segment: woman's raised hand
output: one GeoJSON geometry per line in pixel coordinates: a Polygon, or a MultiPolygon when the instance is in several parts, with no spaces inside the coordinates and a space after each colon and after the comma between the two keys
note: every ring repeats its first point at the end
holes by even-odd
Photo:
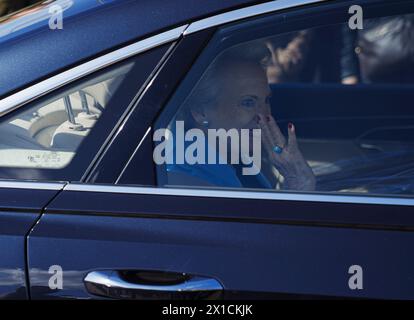
{"type": "Polygon", "coordinates": [[[315,189],[315,177],[311,169],[299,149],[296,137],[295,126],[289,122],[288,129],[288,139],[285,138],[274,119],[271,115],[266,115],[258,114],[258,123],[261,129],[262,143],[268,154],[270,162],[272,163],[284,178],[284,182],[283,189],[296,190],[311,191],[315,189]]]}

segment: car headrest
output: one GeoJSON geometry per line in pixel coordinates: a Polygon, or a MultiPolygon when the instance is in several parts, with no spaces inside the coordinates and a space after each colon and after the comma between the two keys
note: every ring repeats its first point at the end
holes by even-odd
{"type": "Polygon", "coordinates": [[[89,86],[83,89],[83,91],[93,97],[101,106],[105,107],[122,82],[125,77],[121,76],[117,77],[103,81],[99,83],[89,86]]]}

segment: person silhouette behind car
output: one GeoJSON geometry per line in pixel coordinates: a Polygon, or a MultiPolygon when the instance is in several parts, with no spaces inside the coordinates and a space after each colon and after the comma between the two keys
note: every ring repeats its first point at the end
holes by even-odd
{"type": "Polygon", "coordinates": [[[14,12],[40,1],[38,0],[0,0],[0,17],[14,12]]]}

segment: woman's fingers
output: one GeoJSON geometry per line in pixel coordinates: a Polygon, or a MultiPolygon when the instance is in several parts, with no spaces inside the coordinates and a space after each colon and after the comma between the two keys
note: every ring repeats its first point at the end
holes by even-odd
{"type": "Polygon", "coordinates": [[[288,147],[290,150],[298,148],[296,135],[295,126],[291,123],[289,123],[288,126],[288,147]]]}
{"type": "Polygon", "coordinates": [[[286,144],[286,140],[284,136],[279,127],[274,119],[271,115],[268,115],[266,118],[271,135],[274,137],[275,143],[281,147],[284,147],[286,144]]]}
{"type": "Polygon", "coordinates": [[[260,126],[262,134],[262,138],[264,146],[270,154],[274,155],[274,147],[278,146],[286,149],[285,152],[293,152],[292,155],[298,150],[298,147],[295,127],[292,122],[288,124],[288,139],[287,144],[285,138],[279,127],[276,122],[272,116],[268,116],[258,115],[259,120],[258,122],[260,126]]]}
{"type": "Polygon", "coordinates": [[[258,116],[259,121],[258,122],[262,132],[262,136],[263,135],[269,138],[271,143],[276,143],[273,138],[265,116],[264,116],[260,114],[258,116]]]}
{"type": "Polygon", "coordinates": [[[261,133],[262,139],[263,144],[266,150],[269,154],[272,154],[273,150],[273,148],[275,144],[272,139],[270,131],[265,121],[265,119],[264,117],[259,115],[259,120],[258,122],[261,129],[261,133]]]}

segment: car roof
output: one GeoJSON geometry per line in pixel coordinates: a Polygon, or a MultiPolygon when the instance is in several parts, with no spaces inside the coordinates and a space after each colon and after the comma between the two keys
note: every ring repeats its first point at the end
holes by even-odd
{"type": "Polygon", "coordinates": [[[50,0],[44,1],[13,14],[0,19],[0,99],[11,94],[24,87],[64,70],[81,62],[127,44],[157,33],[198,19],[225,11],[264,1],[242,0],[129,0],[50,0]],[[51,7],[59,4],[63,11],[63,30],[51,30],[49,26],[51,7]]]}

